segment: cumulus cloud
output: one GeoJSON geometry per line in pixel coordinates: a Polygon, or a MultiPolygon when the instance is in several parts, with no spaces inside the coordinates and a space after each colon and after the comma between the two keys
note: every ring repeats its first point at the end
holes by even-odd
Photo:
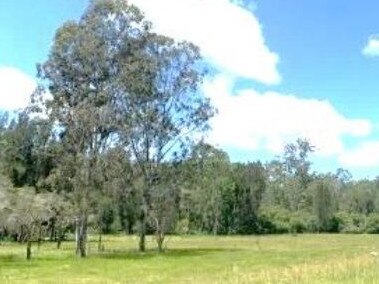
{"type": "Polygon", "coordinates": [[[217,108],[219,113],[211,122],[213,130],[210,136],[211,142],[220,146],[230,146],[248,150],[265,149],[274,153],[280,153],[286,143],[294,141],[298,137],[309,139],[317,148],[319,154],[327,156],[344,153],[343,139],[344,135],[359,137],[368,135],[371,131],[372,126],[369,121],[361,119],[350,119],[341,114],[327,100],[308,99],[300,98],[293,95],[285,95],[274,92],[259,93],[251,89],[245,89],[233,94],[233,80],[220,75],[208,80],[204,84],[204,93],[211,98],[217,108]]]}
{"type": "Polygon", "coordinates": [[[188,40],[199,46],[205,59],[222,72],[268,84],[279,83],[281,79],[277,67],[279,56],[268,48],[262,33],[262,28],[258,20],[252,12],[240,5],[242,1],[216,0],[162,0],[158,1],[146,0],[131,0],[130,2],[141,8],[149,20],[153,22],[156,31],[179,40],[188,40]]]}
{"type": "Polygon", "coordinates": [[[34,79],[16,68],[12,67],[0,67],[0,109],[5,110],[11,111],[26,107],[29,101],[30,96],[37,86],[37,85],[34,79]]]}
{"type": "Polygon", "coordinates": [[[339,157],[339,161],[343,166],[348,167],[372,167],[379,166],[379,141],[369,141],[363,143],[356,148],[350,151],[345,152],[339,157]]]}
{"type": "Polygon", "coordinates": [[[247,9],[251,11],[255,11],[257,8],[257,3],[253,0],[229,0],[233,3],[247,9]]]}
{"type": "Polygon", "coordinates": [[[379,55],[379,35],[371,35],[368,40],[368,41],[362,51],[362,54],[369,57],[378,57],[379,55]]]}

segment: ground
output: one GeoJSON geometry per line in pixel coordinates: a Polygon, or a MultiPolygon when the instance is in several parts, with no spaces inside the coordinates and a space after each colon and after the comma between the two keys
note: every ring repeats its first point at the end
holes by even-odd
{"type": "Polygon", "coordinates": [[[104,252],[98,253],[95,238],[89,244],[89,255],[85,260],[75,257],[72,241],[64,243],[61,250],[57,250],[54,243],[45,243],[38,249],[36,244],[33,249],[33,261],[25,260],[25,245],[3,242],[0,246],[0,283],[147,283],[379,283],[379,235],[330,235],[318,234],[313,235],[233,236],[214,237],[210,236],[201,236],[169,237],[166,244],[168,249],[162,254],[156,253],[153,239],[149,239],[149,252],[142,254],[135,251],[139,240],[135,237],[109,236],[104,238],[104,252]]]}

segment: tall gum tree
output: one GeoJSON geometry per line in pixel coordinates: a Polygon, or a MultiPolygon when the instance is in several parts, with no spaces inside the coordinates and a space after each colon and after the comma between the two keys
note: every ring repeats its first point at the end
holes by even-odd
{"type": "MultiPolygon", "coordinates": [[[[145,251],[145,243],[146,225],[150,209],[157,206],[151,203],[152,192],[159,189],[161,180],[168,181],[160,167],[163,163],[176,163],[184,158],[188,148],[200,133],[208,129],[208,119],[213,115],[213,109],[208,100],[200,93],[198,89],[202,81],[203,73],[199,67],[201,58],[198,48],[189,42],[176,42],[170,38],[153,33],[149,31],[134,41],[122,56],[127,60],[120,71],[119,81],[116,82],[116,87],[120,89],[116,100],[123,117],[119,130],[120,139],[128,150],[139,169],[143,180],[141,184],[140,221],[140,250],[145,251]]],[[[162,232],[162,226],[159,222],[154,225],[158,231],[162,232]]],[[[158,244],[162,243],[162,239],[158,239],[158,244]]],[[[176,178],[171,175],[171,182],[176,178]]]]}
{"type": "Polygon", "coordinates": [[[180,160],[196,134],[208,128],[207,120],[213,115],[213,110],[208,100],[203,97],[198,90],[202,81],[201,58],[198,48],[187,42],[176,42],[172,39],[152,32],[150,23],[144,20],[143,15],[139,9],[123,0],[100,0],[91,2],[87,10],[78,22],[67,22],[57,32],[47,61],[38,67],[41,80],[53,98],[45,104],[51,121],[56,125],[55,129],[62,145],[62,154],[55,173],[64,179],[73,199],[77,213],[77,251],[82,256],[86,255],[87,220],[94,203],[93,193],[101,183],[97,170],[100,156],[108,149],[116,145],[121,146],[130,153],[131,161],[138,170],[137,183],[141,193],[139,208],[140,234],[140,250],[145,251],[146,229],[149,211],[152,206],[150,197],[153,190],[158,190],[162,174],[158,165],[180,160]],[[70,168],[69,174],[60,168],[70,168]]]}
{"type": "Polygon", "coordinates": [[[117,110],[117,105],[113,104],[114,92],[114,78],[118,78],[120,74],[117,63],[124,48],[133,38],[137,37],[146,30],[147,24],[142,21],[143,17],[139,10],[133,6],[128,6],[125,1],[92,1],[81,19],[77,22],[68,22],[58,29],[47,61],[38,66],[38,73],[41,80],[53,98],[45,103],[49,119],[55,123],[55,131],[62,145],[58,166],[53,174],[61,176],[57,179],[65,179],[66,190],[70,191],[77,213],[76,219],[77,229],[77,251],[83,258],[86,254],[87,222],[94,201],[92,197],[94,191],[99,184],[99,177],[96,173],[99,157],[111,143],[112,131],[115,127],[117,110]],[[64,168],[70,167],[69,173],[64,168]]]}

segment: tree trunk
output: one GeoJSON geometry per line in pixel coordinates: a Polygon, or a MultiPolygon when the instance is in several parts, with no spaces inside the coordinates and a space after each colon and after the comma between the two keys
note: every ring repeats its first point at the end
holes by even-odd
{"type": "Polygon", "coordinates": [[[31,250],[32,243],[30,239],[28,238],[27,242],[26,255],[27,260],[31,260],[32,253],[31,250]]]}
{"type": "Polygon", "coordinates": [[[82,257],[86,257],[86,253],[87,235],[87,217],[84,213],[81,217],[82,218],[77,218],[76,237],[76,253],[82,257]]]}
{"type": "Polygon", "coordinates": [[[219,214],[217,209],[216,212],[214,216],[213,229],[212,227],[213,234],[215,237],[218,233],[219,223],[219,214]]]}
{"type": "Polygon", "coordinates": [[[17,236],[17,242],[22,243],[24,243],[27,236],[26,229],[25,231],[24,225],[21,225],[20,230],[17,236]]]}
{"type": "Polygon", "coordinates": [[[82,219],[80,231],[80,236],[79,240],[80,240],[79,244],[80,254],[81,257],[86,257],[86,253],[87,235],[87,218],[85,217],[82,219]]]}
{"type": "Polygon", "coordinates": [[[101,252],[99,251],[104,251],[104,249],[102,245],[102,234],[100,229],[98,244],[98,251],[101,252]]]}
{"type": "Polygon", "coordinates": [[[75,233],[76,249],[76,254],[79,255],[79,246],[80,230],[80,221],[79,217],[76,217],[75,220],[75,233]]]}
{"type": "Polygon", "coordinates": [[[150,200],[149,195],[151,183],[149,179],[144,181],[145,182],[143,190],[142,202],[140,220],[140,233],[139,250],[143,253],[146,249],[146,231],[147,223],[148,211],[150,203],[150,200]]]}
{"type": "Polygon", "coordinates": [[[159,234],[157,239],[158,249],[158,250],[160,253],[163,252],[163,251],[164,235],[163,234],[159,234]]]}
{"type": "Polygon", "coordinates": [[[163,247],[165,235],[162,228],[157,230],[156,239],[158,247],[158,249],[159,253],[163,252],[163,247]]]}
{"type": "Polygon", "coordinates": [[[164,223],[162,219],[160,221],[160,218],[155,218],[156,231],[155,236],[156,234],[156,240],[158,247],[158,251],[161,252],[163,251],[163,245],[165,236],[164,231],[164,223]]]}
{"type": "Polygon", "coordinates": [[[131,235],[133,232],[133,223],[131,219],[131,217],[127,224],[127,231],[128,235],[131,235]]]}
{"type": "Polygon", "coordinates": [[[139,249],[142,253],[143,252],[146,250],[146,213],[145,205],[143,205],[143,207],[141,211],[140,222],[140,232],[139,249]]]}
{"type": "Polygon", "coordinates": [[[51,241],[56,241],[56,222],[55,218],[53,218],[51,219],[50,232],[50,241],[53,242],[51,241]]]}
{"type": "Polygon", "coordinates": [[[39,228],[38,243],[38,248],[39,250],[42,243],[42,239],[43,241],[42,236],[42,227],[41,224],[39,228]]]}
{"type": "Polygon", "coordinates": [[[60,228],[58,228],[56,232],[57,250],[58,249],[62,248],[61,247],[62,242],[64,238],[64,231],[60,228]]]}
{"type": "Polygon", "coordinates": [[[148,130],[147,132],[148,126],[147,129],[145,128],[143,133],[144,137],[144,147],[146,147],[145,158],[146,163],[143,171],[144,175],[144,181],[142,199],[142,206],[140,222],[140,239],[139,248],[142,253],[146,250],[146,235],[147,217],[149,202],[148,203],[149,198],[148,198],[150,190],[151,182],[151,166],[149,170],[149,166],[150,156],[149,147],[150,143],[149,138],[147,134],[148,130]]]}

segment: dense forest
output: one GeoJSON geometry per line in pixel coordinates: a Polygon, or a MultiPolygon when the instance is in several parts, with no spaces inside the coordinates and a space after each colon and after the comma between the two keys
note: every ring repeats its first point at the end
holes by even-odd
{"type": "Polygon", "coordinates": [[[318,173],[313,171],[309,156],[315,149],[305,137],[288,143],[280,156],[269,162],[232,163],[226,152],[206,143],[206,134],[209,129],[209,121],[217,112],[199,90],[204,73],[199,49],[189,42],[176,42],[170,38],[154,33],[151,25],[137,8],[122,1],[109,1],[93,1],[79,22],[68,22],[57,31],[48,59],[37,67],[40,85],[31,98],[30,106],[17,113],[2,113],[0,121],[0,233],[2,238],[26,243],[29,258],[32,243],[47,240],[56,241],[58,246],[71,235],[76,238],[78,255],[85,256],[88,233],[99,234],[99,249],[101,249],[101,234],[120,233],[139,234],[139,250],[145,251],[145,236],[150,233],[156,237],[158,249],[162,251],[166,234],[258,234],[320,232],[379,233],[379,182],[375,180],[353,180],[347,170],[337,169],[335,173],[318,173]]]}

